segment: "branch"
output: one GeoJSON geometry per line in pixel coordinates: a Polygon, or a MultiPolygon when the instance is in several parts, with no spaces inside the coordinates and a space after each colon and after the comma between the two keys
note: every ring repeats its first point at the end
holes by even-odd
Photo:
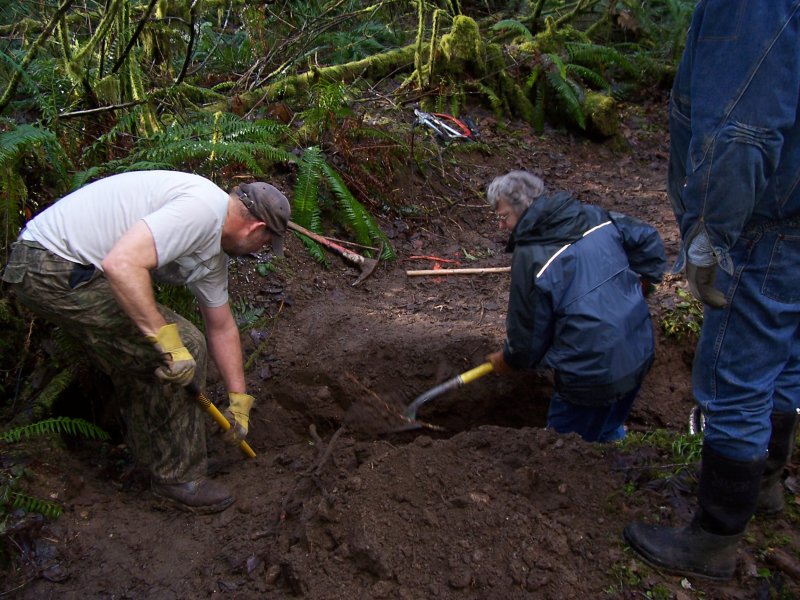
{"type": "Polygon", "coordinates": [[[158,0],[150,0],[150,2],[146,9],[144,14],[139,22],[135,31],[122,53],[118,58],[111,71],[113,75],[119,70],[135,44],[136,43],[158,0]]]}
{"type": "Polygon", "coordinates": [[[187,47],[185,59],[180,72],[175,82],[177,84],[182,82],[190,65],[197,36],[197,6],[198,0],[196,0],[191,4],[190,11],[191,22],[190,25],[190,38],[187,47]]]}
{"type": "Polygon", "coordinates": [[[80,117],[105,112],[109,112],[131,107],[145,103],[143,100],[136,100],[114,105],[110,105],[101,107],[64,113],[58,115],[58,119],[67,119],[80,117]]]}

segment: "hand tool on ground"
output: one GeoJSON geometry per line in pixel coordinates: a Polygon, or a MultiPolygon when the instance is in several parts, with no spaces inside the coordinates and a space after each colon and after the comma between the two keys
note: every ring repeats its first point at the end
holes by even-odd
{"type": "Polygon", "coordinates": [[[408,406],[404,412],[404,416],[412,421],[416,421],[417,410],[424,404],[437,397],[453,389],[460,387],[477,379],[493,371],[493,367],[490,362],[486,362],[478,366],[465,372],[455,376],[440,384],[432,388],[418,397],[408,406]]]}
{"type": "Polygon", "coordinates": [[[476,135],[474,125],[467,118],[463,121],[451,115],[440,113],[428,113],[415,109],[414,112],[416,119],[412,127],[422,126],[430,129],[441,143],[447,143],[456,140],[471,141],[475,141],[476,135]]]}
{"type": "MultiPolygon", "coordinates": [[[[227,431],[231,426],[230,422],[224,417],[216,407],[200,390],[194,382],[186,386],[188,393],[192,395],[197,401],[223,430],[227,431]]],[[[242,440],[239,444],[239,448],[250,458],[254,458],[256,454],[246,441],[242,440]]]]}
{"type": "Polygon", "coordinates": [[[354,287],[358,285],[371,275],[378,263],[378,259],[371,259],[349,250],[334,242],[289,220],[287,227],[309,238],[335,252],[347,260],[355,264],[360,269],[360,274],[356,281],[351,284],[354,287]]]}

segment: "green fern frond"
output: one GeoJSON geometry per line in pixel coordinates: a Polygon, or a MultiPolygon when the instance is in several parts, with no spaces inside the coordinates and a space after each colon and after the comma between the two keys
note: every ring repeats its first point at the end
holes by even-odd
{"type": "Polygon", "coordinates": [[[492,88],[480,83],[476,83],[474,86],[477,92],[483,95],[488,101],[492,109],[495,116],[498,117],[502,116],[504,109],[504,105],[502,99],[495,92],[492,88]]]}
{"type": "Polygon", "coordinates": [[[314,260],[326,266],[329,266],[329,262],[323,248],[316,242],[298,232],[295,232],[296,236],[298,237],[314,260]]]}
{"type": "Polygon", "coordinates": [[[297,180],[295,185],[292,212],[293,220],[303,227],[313,230],[314,221],[318,224],[320,208],[318,202],[319,183],[321,178],[321,170],[325,160],[320,149],[316,147],[312,147],[305,150],[299,162],[297,180]]]}
{"type": "Polygon", "coordinates": [[[558,72],[550,71],[547,74],[548,81],[562,103],[567,112],[582,129],[585,129],[585,116],[580,99],[573,86],[565,79],[560,76],[558,72]]]}
{"type": "Polygon", "coordinates": [[[57,519],[61,514],[63,509],[57,504],[53,502],[36,498],[14,491],[9,491],[7,503],[8,502],[13,509],[22,509],[29,513],[38,513],[49,519],[57,519]]]}
{"type": "Polygon", "coordinates": [[[56,164],[51,165],[66,179],[66,170],[65,166],[68,162],[66,154],[60,144],[56,135],[51,130],[28,124],[22,124],[0,134],[0,169],[6,169],[24,155],[40,148],[46,148],[50,156],[56,159],[56,164]]]}
{"type": "Polygon", "coordinates": [[[633,63],[620,52],[614,48],[606,46],[588,43],[567,43],[565,47],[569,57],[570,62],[585,65],[600,66],[606,69],[613,67],[619,68],[626,74],[630,76],[635,76],[637,71],[633,63]]]}
{"type": "Polygon", "coordinates": [[[329,165],[325,163],[323,170],[328,184],[336,197],[345,220],[351,227],[358,242],[362,244],[379,243],[384,247],[382,258],[391,259],[396,256],[388,238],[380,229],[369,213],[363,206],[352,194],[342,180],[340,175],[329,165]]]}
{"type": "Polygon", "coordinates": [[[537,133],[542,133],[544,129],[545,115],[545,86],[538,86],[534,103],[534,109],[532,126],[537,133]]]}
{"type": "Polygon", "coordinates": [[[532,70],[530,74],[526,79],[524,84],[524,88],[529,94],[535,87],[538,82],[540,77],[543,70],[541,65],[536,65],[532,70]]]}
{"type": "Polygon", "coordinates": [[[598,88],[606,90],[610,90],[611,86],[600,74],[593,70],[584,66],[575,64],[568,64],[566,68],[568,74],[574,75],[591,84],[598,88]]]}
{"type": "Polygon", "coordinates": [[[496,33],[498,38],[506,38],[513,37],[513,39],[520,39],[523,41],[531,41],[535,38],[528,28],[520,21],[513,19],[503,19],[490,27],[490,31],[496,33]]]}
{"type": "Polygon", "coordinates": [[[129,170],[134,165],[138,168],[148,165],[152,168],[185,167],[188,162],[197,173],[208,174],[227,164],[241,164],[254,174],[263,174],[267,164],[293,162],[297,157],[277,146],[289,132],[287,127],[274,121],[262,120],[250,122],[231,114],[210,115],[201,113],[196,115],[186,124],[175,123],[140,141],[136,148],[116,170],[129,170]]]}
{"type": "Polygon", "coordinates": [[[110,439],[110,435],[97,426],[83,419],[66,417],[55,417],[36,422],[28,425],[17,427],[0,434],[0,440],[8,442],[17,442],[23,437],[28,438],[51,434],[69,434],[74,436],[79,435],[88,439],[106,440],[110,439]]]}

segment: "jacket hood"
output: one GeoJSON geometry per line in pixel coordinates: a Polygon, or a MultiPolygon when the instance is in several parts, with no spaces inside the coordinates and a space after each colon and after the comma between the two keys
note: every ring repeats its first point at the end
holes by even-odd
{"type": "Polygon", "coordinates": [[[549,196],[543,196],[534,201],[521,216],[519,221],[512,232],[506,248],[507,252],[512,252],[517,245],[564,245],[580,239],[585,231],[590,228],[589,220],[585,214],[581,203],[566,192],[559,192],[549,196]]]}

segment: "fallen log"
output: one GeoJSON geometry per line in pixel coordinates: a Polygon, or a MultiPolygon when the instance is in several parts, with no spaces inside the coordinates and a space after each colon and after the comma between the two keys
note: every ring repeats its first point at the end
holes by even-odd
{"type": "Polygon", "coordinates": [[[409,276],[434,275],[459,275],[495,273],[504,273],[512,271],[510,267],[495,267],[493,268],[463,268],[441,269],[419,270],[409,270],[405,272],[409,276]]]}

